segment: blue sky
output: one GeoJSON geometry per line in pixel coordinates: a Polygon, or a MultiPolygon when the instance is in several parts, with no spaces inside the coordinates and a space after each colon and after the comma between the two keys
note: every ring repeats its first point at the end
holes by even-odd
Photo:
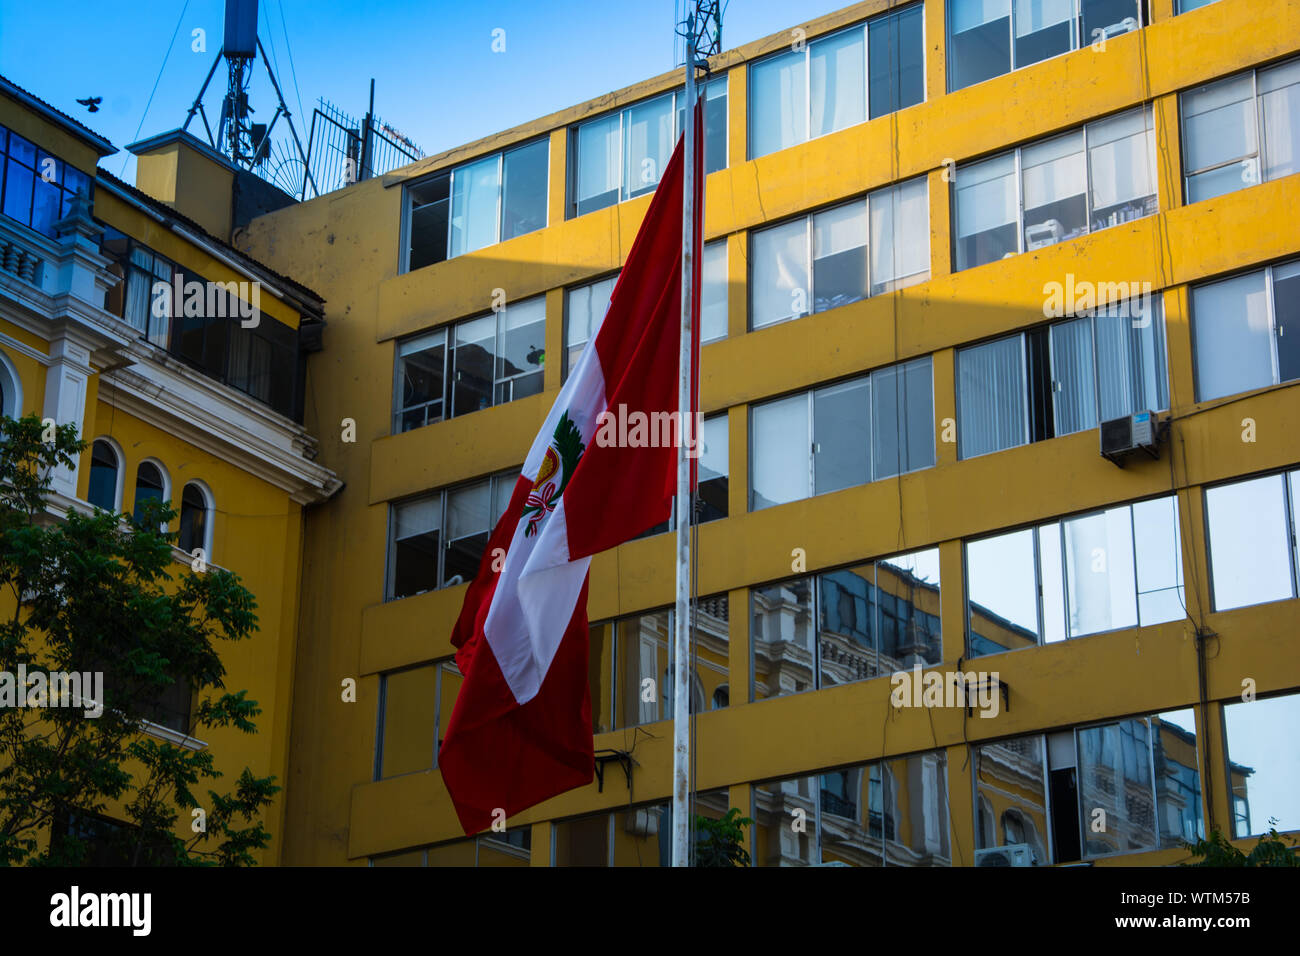
{"type": "MultiPolygon", "coordinates": [[[[607,2],[416,2],[401,0],[363,4],[321,0],[260,0],[259,32],[303,138],[317,98],[322,96],[356,117],[365,113],[370,77],[376,79],[376,112],[430,154],[518,124],[671,69],[674,65],[674,0],[614,4],[607,2]],[[505,30],[505,53],[492,52],[493,29],[505,30]]],[[[221,45],[225,0],[135,0],[107,16],[102,0],[46,0],[40,4],[10,5],[0,14],[0,73],[103,134],[120,148],[140,137],[180,127],[221,45]],[[74,101],[91,96],[104,97],[99,111],[91,115],[74,101]],[[195,29],[206,30],[206,52],[193,51],[195,29]],[[161,80],[144,115],[161,68],[161,80]]],[[[812,0],[797,7],[777,0],[732,0],[724,17],[724,47],[731,48],[845,6],[845,0],[812,0]]],[[[255,121],[267,122],[276,101],[259,63],[252,91],[255,121]]],[[[204,103],[214,126],[225,87],[224,64],[215,76],[204,103]]],[[[134,180],[134,159],[123,153],[103,161],[108,170],[134,180]]],[[[204,135],[197,119],[190,131],[204,135]]]]}

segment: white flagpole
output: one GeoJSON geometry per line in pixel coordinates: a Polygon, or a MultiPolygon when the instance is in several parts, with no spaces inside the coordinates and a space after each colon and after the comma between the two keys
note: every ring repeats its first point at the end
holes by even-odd
{"type": "Polygon", "coordinates": [[[686,24],[686,58],[682,250],[680,354],[679,363],[679,414],[676,509],[676,578],[673,689],[674,693],[673,712],[674,730],[672,819],[672,866],[689,866],[690,848],[689,797],[690,793],[689,676],[690,512],[690,461],[687,456],[686,437],[699,442],[700,436],[694,434],[695,418],[691,402],[693,376],[692,359],[692,314],[694,251],[695,105],[696,24],[694,11],[688,9],[686,24]]]}

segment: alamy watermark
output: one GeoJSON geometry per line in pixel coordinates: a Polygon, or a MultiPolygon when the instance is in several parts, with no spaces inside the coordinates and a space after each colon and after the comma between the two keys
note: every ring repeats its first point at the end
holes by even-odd
{"type": "Polygon", "coordinates": [[[193,279],[185,280],[182,273],[174,272],[171,282],[159,280],[153,284],[152,313],[155,318],[170,318],[174,316],[217,318],[239,318],[242,328],[256,328],[260,322],[260,283],[244,281],[214,282],[193,279]]]}
{"type": "Polygon", "coordinates": [[[1064,283],[1053,280],[1045,283],[1043,289],[1044,298],[1043,313],[1046,318],[1057,318],[1095,313],[1107,316],[1117,316],[1131,319],[1133,328],[1145,328],[1150,325],[1152,313],[1152,284],[1148,281],[1094,282],[1090,280],[1078,280],[1073,273],[1066,273],[1064,283]]]}
{"type": "Polygon", "coordinates": [[[895,707],[967,707],[980,709],[980,718],[989,718],[998,716],[1001,690],[1000,672],[929,671],[923,674],[921,666],[918,662],[911,671],[901,671],[891,674],[891,704],[895,707]]]}
{"type": "Polygon", "coordinates": [[[103,672],[28,671],[26,664],[19,664],[16,672],[0,671],[0,708],[82,708],[86,718],[97,718],[103,715],[103,672]]]}
{"type": "Polygon", "coordinates": [[[620,403],[614,410],[606,409],[597,416],[596,444],[601,447],[638,448],[644,447],[663,448],[685,446],[687,458],[699,458],[703,453],[703,445],[699,438],[703,428],[703,414],[685,415],[671,411],[657,411],[648,413],[640,410],[628,411],[627,405],[620,403]]]}

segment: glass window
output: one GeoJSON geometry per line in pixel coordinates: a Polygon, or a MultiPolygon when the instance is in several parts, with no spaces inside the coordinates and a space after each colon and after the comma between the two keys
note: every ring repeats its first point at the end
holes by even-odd
{"type": "Polygon", "coordinates": [[[1139,718],[1076,730],[1079,790],[1084,819],[1104,821],[1104,827],[1082,826],[1085,858],[1156,849],[1158,844],[1155,798],[1153,784],[1151,728],[1146,719],[1139,718]]]}
{"type": "Polygon", "coordinates": [[[1015,0],[1015,66],[1020,67],[1069,51],[1074,44],[1074,0],[1015,0]]]}
{"type": "Polygon", "coordinates": [[[390,598],[400,598],[422,593],[437,587],[442,521],[442,501],[440,495],[401,503],[393,506],[393,542],[390,552],[390,598]]]}
{"type": "Polygon", "coordinates": [[[728,513],[729,435],[728,415],[724,413],[704,419],[701,435],[702,448],[698,464],[698,521],[702,523],[727,517],[728,513]]]}
{"type": "Polygon", "coordinates": [[[454,328],[452,401],[453,415],[461,415],[488,408],[492,405],[494,372],[496,368],[496,332],[497,318],[495,314],[489,315],[459,323],[454,328]]]}
{"type": "Polygon", "coordinates": [[[806,218],[753,233],[750,281],[751,291],[750,327],[755,330],[809,313],[808,239],[806,218]]]}
{"type": "Polygon", "coordinates": [[[1183,618],[1186,613],[1181,561],[1181,538],[1176,497],[1164,497],[965,542],[969,647],[971,657],[1135,626],[1149,626],[1183,618]]]}
{"type": "MultiPolygon", "coordinates": [[[[97,440],[93,443],[87,497],[87,501],[92,505],[105,511],[114,512],[118,507],[118,481],[120,470],[120,464],[116,451],[105,441],[97,440]]],[[[4,133],[0,133],[1,141],[4,133]]]]}
{"type": "Polygon", "coordinates": [[[1287,500],[1288,488],[1284,475],[1276,474],[1212,487],[1205,490],[1207,532],[1209,541],[1209,560],[1215,610],[1220,611],[1294,597],[1291,515],[1287,500]]]}
{"type": "Polygon", "coordinates": [[[880,190],[865,197],[783,224],[754,232],[751,241],[751,329],[757,329],[814,312],[820,312],[929,279],[929,238],[927,185],[923,177],[880,190]]]}
{"type": "Polygon", "coordinates": [[[802,394],[754,407],[751,413],[751,456],[750,507],[752,511],[805,498],[812,494],[809,461],[803,450],[810,448],[808,395],[802,394]]]}
{"type": "Polygon", "coordinates": [[[1300,725],[1300,694],[1280,696],[1226,704],[1223,709],[1231,792],[1234,804],[1233,838],[1261,835],[1271,827],[1284,831],[1300,828],[1300,803],[1297,799],[1296,781],[1300,778],[1300,753],[1294,745],[1295,728],[1300,725]]]}
{"type": "Polygon", "coordinates": [[[397,385],[400,390],[395,402],[397,409],[394,425],[395,433],[443,421],[446,377],[446,330],[442,329],[398,344],[397,351],[397,385]]]}
{"type": "Polygon", "coordinates": [[[874,118],[924,101],[924,80],[923,6],[918,4],[889,15],[877,17],[868,23],[868,48],[870,116],[874,118]]]}
{"type": "MultiPolygon", "coordinates": [[[[192,554],[198,548],[210,550],[208,537],[209,533],[210,511],[206,494],[200,487],[191,482],[186,484],[183,490],[180,512],[178,549],[192,554]]],[[[211,561],[211,554],[206,557],[211,561]]]]}
{"type": "Polygon", "coordinates": [[[957,364],[959,425],[958,438],[960,457],[964,459],[1024,444],[1028,440],[1024,346],[1020,335],[957,351],[957,364]]]}
{"type": "Polygon", "coordinates": [[[165,501],[165,484],[164,477],[158,466],[151,462],[141,462],[137,470],[137,474],[134,503],[134,515],[137,520],[141,519],[143,504],[149,500],[165,501]]]}
{"type": "Polygon", "coordinates": [[[607,812],[595,815],[557,822],[552,826],[553,840],[553,865],[559,867],[606,867],[611,865],[610,846],[612,815],[607,812]]]}
{"type": "Polygon", "coordinates": [[[542,139],[503,154],[502,208],[501,239],[506,240],[543,228],[547,221],[547,210],[549,163],[549,140],[542,139]]]}
{"type": "Polygon", "coordinates": [[[1034,865],[1051,865],[1046,754],[1042,735],[1028,735],[975,746],[973,763],[976,797],[976,866],[981,864],[981,851],[1003,848],[1023,854],[1034,865]]]}
{"type": "Polygon", "coordinates": [[[566,293],[565,333],[566,337],[566,361],[565,378],[572,371],[583,349],[598,331],[608,308],[618,276],[616,274],[594,282],[570,288],[566,293]]]}
{"type": "Polygon", "coordinates": [[[756,158],[807,140],[808,118],[807,91],[807,67],[804,51],[792,51],[751,64],[749,77],[750,95],[750,158],[756,158]]]}
{"type": "Polygon", "coordinates": [[[1192,288],[1191,297],[1194,353],[1196,364],[1197,400],[1204,401],[1300,378],[1300,261],[1294,261],[1192,288]]]}
{"type": "Polygon", "coordinates": [[[940,579],[938,549],[930,549],[751,590],[753,694],[755,700],[820,689],[911,669],[914,665],[931,666],[942,661],[940,618],[940,579]],[[810,628],[810,611],[814,602],[817,609],[815,641],[810,628]]]}
{"type": "Polygon", "coordinates": [[[1080,236],[1087,232],[1087,178],[1083,134],[1081,130],[1051,140],[1023,148],[1021,152],[1024,249],[1032,250],[1080,236]]]}
{"type": "Polygon", "coordinates": [[[812,216],[814,311],[822,311],[865,298],[867,293],[867,210],[864,202],[859,201],[830,209],[812,216]]]}
{"type": "Polygon", "coordinates": [[[727,241],[722,239],[705,244],[702,248],[700,307],[701,344],[706,344],[726,338],[728,333],[728,290],[727,241]]]}
{"type": "Polygon", "coordinates": [[[956,228],[955,263],[958,271],[1005,258],[1020,251],[1038,249],[1095,231],[1155,213],[1158,207],[1155,184],[1153,113],[1145,106],[1088,124],[1071,132],[957,169],[954,184],[956,228]]]}
{"type": "Polygon", "coordinates": [[[459,168],[452,173],[451,222],[449,258],[477,250],[497,241],[497,222],[500,187],[500,155],[494,155],[459,168]]]}
{"type": "Polygon", "coordinates": [[[90,197],[93,193],[93,179],[65,163],[62,159],[36,147],[18,134],[0,128],[0,176],[5,181],[0,196],[0,210],[7,216],[50,238],[56,238],[55,224],[70,212],[72,198],[78,193],[90,197]],[[9,144],[6,150],[6,132],[9,144]]]}
{"type": "Polygon", "coordinates": [[[1142,411],[1158,411],[1169,407],[1164,344],[1164,325],[1159,300],[1145,291],[1139,296],[1083,313],[1081,317],[957,351],[958,451],[962,459],[1096,427],[1100,421],[1108,421],[1142,411]]]}
{"type": "Polygon", "coordinates": [[[751,511],[932,466],[935,461],[931,361],[928,357],[806,393],[753,407],[751,414],[751,511]],[[811,411],[812,441],[808,443],[811,411]]]}
{"type": "Polygon", "coordinates": [[[407,268],[413,270],[438,262],[444,261],[447,257],[449,226],[451,173],[443,173],[408,188],[409,216],[409,240],[407,268]]]}
{"type": "Polygon", "coordinates": [[[496,386],[494,396],[494,405],[540,393],[543,388],[545,353],[545,297],[537,297],[508,305],[497,314],[499,334],[496,361],[496,386]]]}
{"type": "Polygon", "coordinates": [[[952,0],[948,5],[948,54],[949,90],[956,90],[1007,73],[1011,67],[1011,0],[952,0]]]}
{"type": "Polygon", "coordinates": [[[814,40],[802,48],[766,58],[750,66],[750,158],[756,158],[865,121],[869,111],[872,118],[921,102],[924,98],[924,65],[922,4],[916,4],[814,40]]]}
{"type": "MultiPolygon", "coordinates": [[[[580,124],[571,131],[569,217],[582,215],[652,191],[659,181],[685,126],[684,94],[675,91],[634,105],[580,124]]],[[[703,149],[706,174],[727,166],[727,78],[722,76],[701,85],[697,90],[704,103],[703,149]]]]}
{"type": "Polygon", "coordinates": [[[1205,830],[1199,771],[1199,752],[1193,711],[1188,709],[1160,714],[1151,718],[1151,733],[1158,816],[1157,829],[1159,844],[1163,847],[1179,847],[1185,842],[1191,843],[1204,838],[1205,830]]]}
{"type": "Polygon", "coordinates": [[[956,250],[956,267],[959,271],[1009,256],[1018,252],[1018,200],[1015,175],[1015,154],[1010,153],[957,170],[955,181],[956,250]]]}
{"type": "Polygon", "coordinates": [[[1188,202],[1195,202],[1300,171],[1300,58],[1241,74],[1183,92],[1181,98],[1184,164],[1188,202]]]}
{"type": "Polygon", "coordinates": [[[847,866],[950,866],[946,754],[941,750],[844,768],[813,775],[755,784],[753,788],[754,847],[753,862],[756,866],[842,865],[847,866]]]}

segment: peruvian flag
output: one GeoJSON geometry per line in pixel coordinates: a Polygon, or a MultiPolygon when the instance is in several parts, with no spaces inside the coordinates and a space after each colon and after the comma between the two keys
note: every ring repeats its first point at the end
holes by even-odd
{"type": "MultiPolygon", "coordinates": [[[[677,441],[685,441],[694,458],[696,390],[687,415],[678,415],[682,250],[683,144],[678,141],[616,285],[601,328],[583,351],[530,449],[509,504],[493,532],[452,634],[458,667],[465,676],[438,759],[465,834],[485,830],[502,811],[508,816],[594,779],[586,601],[590,557],[669,519],[676,483],[677,441]],[[663,425],[672,422],[673,441],[663,441],[663,425]]],[[[699,250],[703,184],[702,149],[695,150],[694,315],[698,318],[699,250]]],[[[699,324],[693,319],[693,367],[698,368],[699,324]]],[[[695,116],[697,139],[702,120],[698,107],[695,116]]]]}

